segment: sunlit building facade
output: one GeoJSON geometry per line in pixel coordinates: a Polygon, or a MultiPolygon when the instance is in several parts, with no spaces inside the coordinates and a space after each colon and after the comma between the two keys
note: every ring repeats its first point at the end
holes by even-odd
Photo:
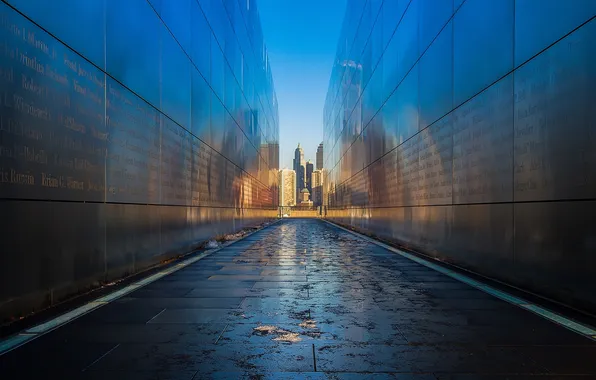
{"type": "Polygon", "coordinates": [[[594,249],[596,174],[596,116],[593,105],[596,94],[596,1],[586,0],[368,0],[349,0],[324,108],[324,129],[327,217],[395,241],[437,258],[571,304],[578,303],[596,310],[596,292],[585,290],[596,274],[592,261],[594,249]]]}
{"type": "Polygon", "coordinates": [[[47,305],[78,289],[135,272],[192,249],[206,239],[276,217],[278,204],[279,136],[277,100],[255,0],[125,0],[7,0],[0,3],[0,78],[4,99],[1,106],[0,212],[7,221],[0,246],[0,318],[47,305]]]}
{"type": "Polygon", "coordinates": [[[312,172],[312,191],[311,195],[314,206],[321,206],[323,197],[323,184],[322,182],[323,178],[323,174],[322,170],[316,170],[312,172]]]}
{"type": "Polygon", "coordinates": [[[287,207],[296,206],[296,174],[294,170],[288,169],[283,169],[279,171],[279,177],[278,182],[280,187],[279,196],[279,207],[287,207]]]}

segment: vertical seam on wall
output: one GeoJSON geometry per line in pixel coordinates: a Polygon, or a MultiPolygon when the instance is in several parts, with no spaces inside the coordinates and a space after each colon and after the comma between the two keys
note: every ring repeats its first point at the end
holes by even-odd
{"type": "MultiPolygon", "coordinates": [[[[417,72],[418,81],[417,86],[417,107],[418,111],[417,120],[417,132],[413,135],[418,137],[419,143],[415,145],[418,151],[417,174],[416,172],[417,180],[415,193],[420,198],[421,167],[421,162],[420,155],[422,150],[421,146],[424,145],[421,126],[420,97],[421,88],[420,83],[420,63],[422,59],[421,44],[420,38],[421,38],[420,28],[421,14],[421,7],[422,9],[421,1],[418,1],[416,5],[417,6],[416,13],[416,26],[417,32],[416,40],[417,58],[413,66],[403,79],[405,80],[411,71],[415,68],[417,72]]],[[[425,52],[429,49],[445,27],[444,25],[423,51],[425,52]]],[[[424,202],[419,198],[416,202],[419,207],[424,202]]],[[[398,91],[397,87],[395,91],[398,91]]]]}
{"type": "MultiPolygon", "coordinates": [[[[164,115],[160,111],[159,120],[159,155],[160,159],[159,172],[159,204],[162,200],[162,179],[163,147],[163,127],[164,115]]],[[[163,80],[163,40],[160,33],[158,38],[159,54],[159,63],[160,67],[159,82],[160,90],[159,88],[160,98],[160,108],[161,110],[162,96],[163,94],[161,89],[163,80]]],[[[163,253],[163,244],[162,239],[163,237],[161,232],[162,228],[162,207],[157,207],[159,214],[159,229],[160,233],[158,234],[159,238],[159,251],[163,253]]]]}
{"type": "Polygon", "coordinates": [[[512,222],[512,226],[511,247],[512,257],[511,259],[512,265],[515,265],[516,259],[515,245],[516,229],[516,223],[515,213],[516,209],[515,198],[515,123],[515,76],[516,70],[515,65],[516,49],[516,4],[517,0],[512,0],[513,5],[512,30],[512,74],[512,84],[511,93],[512,121],[511,129],[512,133],[512,140],[511,145],[512,149],[511,154],[512,159],[511,166],[511,175],[512,181],[511,186],[512,216],[511,214],[512,222]]]}
{"type": "MultiPolygon", "coordinates": [[[[103,1],[103,14],[104,20],[103,24],[104,28],[103,33],[104,67],[105,72],[103,73],[104,79],[104,120],[105,132],[108,133],[107,112],[107,85],[108,75],[106,74],[107,70],[107,5],[106,0],[103,1]]],[[[103,242],[104,274],[106,282],[108,279],[107,250],[107,223],[104,217],[103,228],[103,242]]],[[[108,189],[107,172],[107,148],[104,157],[104,213],[107,206],[106,204],[107,200],[108,189]]]]}
{"type": "MultiPolygon", "coordinates": [[[[451,77],[451,93],[452,99],[451,108],[453,109],[455,101],[455,81],[454,77],[455,69],[455,20],[457,12],[463,3],[456,10],[455,5],[455,0],[452,0],[452,7],[451,28],[451,62],[452,66],[451,77]]],[[[454,146],[455,122],[455,112],[451,116],[451,126],[452,124],[451,137],[451,182],[451,221],[449,229],[449,238],[451,238],[452,228],[453,228],[455,200],[454,191],[454,146]]]]}

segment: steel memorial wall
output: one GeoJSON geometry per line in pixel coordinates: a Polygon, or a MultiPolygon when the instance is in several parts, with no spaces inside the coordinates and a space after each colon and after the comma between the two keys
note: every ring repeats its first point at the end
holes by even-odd
{"type": "Polygon", "coordinates": [[[277,104],[255,1],[181,0],[175,2],[136,0],[50,1],[12,0],[0,2],[0,208],[2,235],[0,243],[0,316],[2,320],[21,316],[86,289],[144,269],[180,253],[188,252],[206,239],[275,217],[277,213],[278,125],[277,104]]]}
{"type": "Polygon", "coordinates": [[[324,109],[327,218],[364,230],[435,257],[583,309],[596,310],[596,289],[593,278],[596,273],[596,110],[596,1],[587,0],[367,0],[349,0],[324,109]]]}

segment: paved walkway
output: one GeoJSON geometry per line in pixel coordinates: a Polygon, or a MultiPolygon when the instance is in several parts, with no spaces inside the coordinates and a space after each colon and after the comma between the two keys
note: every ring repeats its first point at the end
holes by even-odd
{"type": "Polygon", "coordinates": [[[0,357],[0,379],[215,379],[224,378],[325,379],[524,379],[528,378],[573,379],[596,378],[596,347],[592,341],[415,263],[318,220],[284,220],[185,268],[134,292],[24,346],[0,357]]]}

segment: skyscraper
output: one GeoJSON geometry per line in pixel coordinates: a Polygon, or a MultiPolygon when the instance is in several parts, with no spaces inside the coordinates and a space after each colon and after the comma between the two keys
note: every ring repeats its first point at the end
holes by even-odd
{"type": "Polygon", "coordinates": [[[318,147],[317,149],[316,156],[316,170],[322,170],[323,168],[323,158],[324,160],[323,151],[323,143],[321,142],[318,147]]]}
{"type": "Polygon", "coordinates": [[[295,156],[293,162],[293,169],[296,174],[296,196],[297,198],[299,193],[305,186],[305,169],[304,154],[303,150],[299,144],[295,151],[295,156]]]}
{"type": "Polygon", "coordinates": [[[279,196],[279,203],[280,207],[291,206],[296,206],[296,174],[294,170],[288,169],[283,169],[279,171],[278,182],[280,187],[279,196]]]}
{"type": "Polygon", "coordinates": [[[305,185],[304,187],[308,189],[311,195],[312,195],[312,175],[314,167],[313,163],[309,160],[306,164],[306,172],[305,185]]]}

